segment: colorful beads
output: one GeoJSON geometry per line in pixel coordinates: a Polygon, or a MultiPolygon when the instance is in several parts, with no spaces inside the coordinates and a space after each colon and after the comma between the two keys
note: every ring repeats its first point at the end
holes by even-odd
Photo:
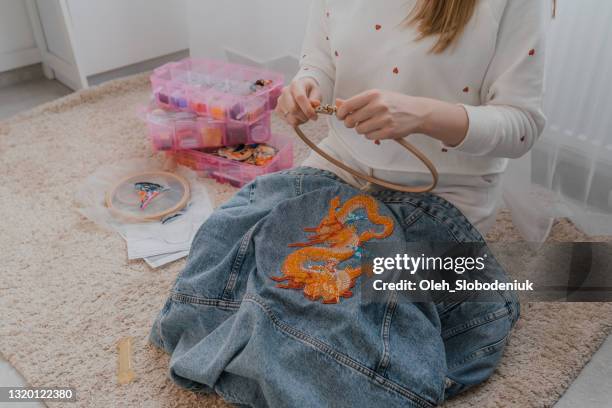
{"type": "Polygon", "coordinates": [[[200,115],[202,115],[206,113],[207,111],[207,106],[206,104],[202,102],[192,101],[190,106],[192,110],[200,115]]]}
{"type": "Polygon", "coordinates": [[[224,107],[220,106],[211,106],[210,109],[210,116],[215,119],[220,120],[224,120],[226,116],[226,112],[224,107]]]}
{"type": "Polygon", "coordinates": [[[202,145],[209,146],[223,146],[223,141],[224,131],[222,125],[218,125],[210,124],[212,125],[203,126],[200,131],[200,135],[202,139],[202,145]]]}
{"type": "Polygon", "coordinates": [[[167,95],[162,93],[158,93],[157,96],[158,100],[161,104],[165,104],[165,105],[169,104],[169,99],[167,95]]]}

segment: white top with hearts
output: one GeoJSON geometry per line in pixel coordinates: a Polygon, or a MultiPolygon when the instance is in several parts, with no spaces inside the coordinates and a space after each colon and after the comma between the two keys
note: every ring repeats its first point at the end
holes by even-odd
{"type": "MultiPolygon", "coordinates": [[[[459,41],[441,54],[429,53],[436,39],[431,37],[415,42],[418,32],[404,22],[417,0],[313,0],[299,71],[296,77],[312,77],[320,84],[326,103],[338,98],[346,99],[369,89],[383,89],[462,104],[468,113],[469,129],[465,140],[457,147],[449,147],[425,135],[410,135],[409,140],[432,160],[440,172],[440,183],[434,192],[455,204],[482,233],[493,223],[500,190],[501,174],[506,168],[508,158],[517,158],[528,152],[543,130],[545,123],[542,105],[545,52],[545,33],[550,11],[546,0],[480,0],[459,41]]],[[[412,184],[426,176],[427,171],[418,160],[391,141],[386,140],[377,146],[336,119],[330,119],[330,134],[320,147],[355,166],[396,182],[412,184]]],[[[360,183],[315,156],[311,156],[305,164],[332,170],[354,184],[360,183]]]]}

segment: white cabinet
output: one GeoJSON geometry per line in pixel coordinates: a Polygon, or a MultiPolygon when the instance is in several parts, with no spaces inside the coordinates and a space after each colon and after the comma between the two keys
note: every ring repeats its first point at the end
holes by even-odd
{"type": "Polygon", "coordinates": [[[83,88],[89,86],[89,78],[96,75],[179,51],[188,49],[189,43],[185,0],[27,0],[30,11],[40,22],[41,35],[38,39],[43,63],[54,72],[58,79],[75,89],[83,88]]]}
{"type": "Polygon", "coordinates": [[[6,0],[0,0],[0,72],[39,62],[41,57],[35,41],[34,34],[30,22],[27,10],[26,3],[22,1],[6,0]]]}

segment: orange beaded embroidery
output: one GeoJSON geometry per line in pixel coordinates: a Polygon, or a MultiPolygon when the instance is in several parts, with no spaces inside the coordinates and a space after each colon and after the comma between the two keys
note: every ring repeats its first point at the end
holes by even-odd
{"type": "Polygon", "coordinates": [[[351,197],[341,206],[339,197],[332,198],[328,213],[318,226],[313,228],[303,228],[307,232],[312,233],[307,242],[290,244],[287,246],[300,248],[287,256],[281,267],[282,276],[270,278],[278,282],[277,287],[285,289],[303,289],[305,296],[314,302],[321,299],[323,303],[338,303],[341,297],[348,298],[352,296],[352,289],[362,272],[360,267],[349,266],[338,268],[339,264],[356,256],[360,250],[360,245],[373,239],[384,239],[392,234],[394,227],[393,218],[378,213],[378,204],[372,197],[365,195],[351,197]],[[379,233],[372,229],[359,233],[353,220],[366,220],[375,225],[382,225],[383,229],[379,233]],[[365,216],[359,217],[355,213],[359,208],[365,212],[365,216]]]}

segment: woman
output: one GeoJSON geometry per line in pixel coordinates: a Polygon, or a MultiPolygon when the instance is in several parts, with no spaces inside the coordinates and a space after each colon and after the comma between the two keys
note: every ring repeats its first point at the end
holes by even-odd
{"type": "MultiPolygon", "coordinates": [[[[433,160],[442,176],[434,194],[410,194],[378,189],[363,193],[361,182],[312,155],[303,167],[262,177],[246,186],[210,216],[195,236],[189,257],[151,331],[151,342],[171,353],[170,376],[181,386],[198,392],[215,392],[237,405],[261,407],[325,406],[350,407],[385,406],[432,407],[489,377],[500,360],[509,334],[520,313],[516,295],[510,291],[476,292],[415,302],[389,290],[369,297],[367,276],[361,276],[361,258],[371,250],[364,243],[383,243],[390,254],[406,253],[406,243],[450,243],[465,247],[474,242],[486,250],[481,234],[492,221],[501,177],[508,157],[518,157],[531,147],[545,123],[541,111],[543,52],[541,26],[544,5],[534,0],[385,0],[314,0],[299,74],[281,96],[277,109],[292,126],[317,118],[311,103],[338,99],[341,106],[321,147],[347,164],[384,179],[408,184],[425,183],[427,176],[412,157],[385,139],[406,136],[433,160]]],[[[481,281],[507,281],[505,273],[490,256],[487,268],[476,276],[481,281]]]]}
{"type": "MultiPolygon", "coordinates": [[[[542,109],[544,54],[544,18],[546,7],[543,0],[435,0],[431,1],[399,0],[380,2],[314,0],[304,45],[300,71],[280,99],[277,110],[291,126],[318,119],[310,102],[337,99],[342,102],[337,115],[342,122],[332,121],[329,136],[319,145],[322,149],[354,168],[400,184],[422,184],[428,182],[428,174],[419,161],[386,139],[410,136],[410,140],[434,162],[441,175],[435,194],[446,199],[459,208],[481,233],[486,233],[495,220],[495,211],[501,188],[501,175],[507,166],[507,158],[517,158],[528,152],[542,131],[545,121],[542,109]],[[378,147],[371,140],[383,140],[378,147]]],[[[313,153],[304,165],[330,170],[359,188],[363,183],[313,153]]]]}
{"type": "MultiPolygon", "coordinates": [[[[509,158],[517,158],[528,152],[543,130],[546,121],[542,109],[546,3],[539,0],[394,0],[382,2],[363,0],[315,0],[312,6],[298,74],[280,97],[277,111],[292,127],[318,118],[312,106],[321,101],[338,104],[337,120],[330,120],[329,134],[319,145],[323,150],[357,170],[400,184],[424,184],[430,176],[419,161],[387,139],[406,137],[433,161],[440,173],[439,182],[433,193],[451,203],[483,234],[494,224],[501,187],[501,178],[509,158]]],[[[487,378],[498,361],[490,359],[477,368],[477,361],[458,362],[466,353],[456,353],[451,347],[474,348],[473,337],[463,334],[462,340],[445,338],[448,367],[456,366],[447,375],[446,398],[487,378]]],[[[338,168],[313,152],[303,165],[331,171],[353,186],[363,188],[365,182],[338,168]]],[[[458,325],[461,320],[479,320],[476,311],[466,312],[467,308],[449,319],[458,325]]],[[[495,340],[508,334],[482,331],[495,340]]]]}

